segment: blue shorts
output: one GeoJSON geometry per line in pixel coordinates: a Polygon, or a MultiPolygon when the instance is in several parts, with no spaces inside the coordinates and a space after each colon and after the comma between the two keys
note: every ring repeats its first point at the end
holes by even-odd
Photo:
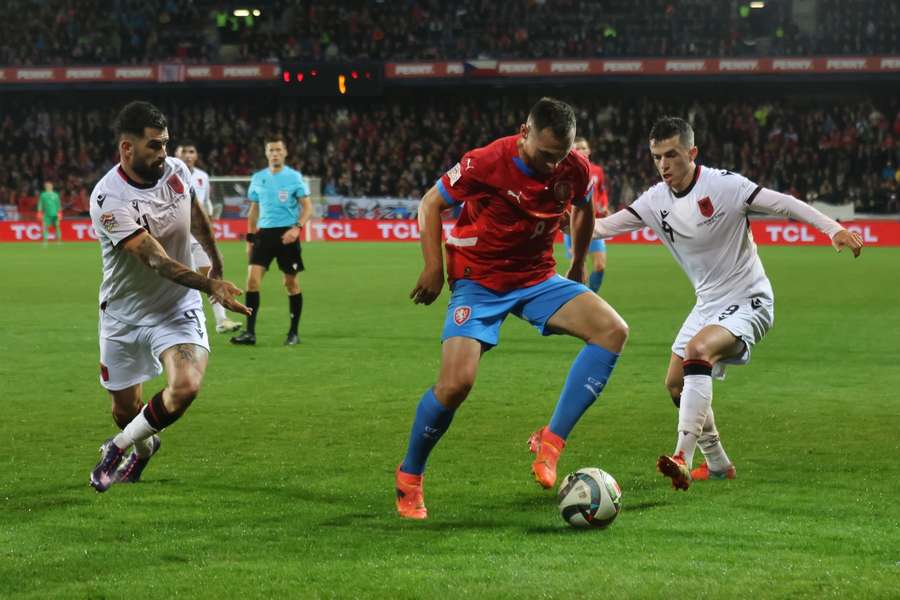
{"type": "MultiPolygon", "coordinates": [[[[606,247],[605,240],[601,239],[593,239],[590,244],[589,249],[589,253],[606,252],[606,247]]],[[[564,240],[566,251],[567,258],[571,258],[571,238],[568,234],[564,234],[564,240]]]]}
{"type": "Polygon", "coordinates": [[[555,275],[535,285],[500,293],[491,290],[471,280],[462,279],[454,281],[442,336],[442,342],[449,338],[461,336],[475,339],[490,347],[498,344],[500,326],[510,313],[529,322],[543,335],[551,335],[546,322],[564,305],[573,298],[583,293],[593,293],[585,285],[567,279],[559,275],[555,275]]]}

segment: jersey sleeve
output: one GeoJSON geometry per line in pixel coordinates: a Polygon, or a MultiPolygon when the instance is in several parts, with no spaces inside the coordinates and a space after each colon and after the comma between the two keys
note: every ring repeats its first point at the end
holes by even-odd
{"type": "Polygon", "coordinates": [[[260,200],[260,188],[257,176],[253,175],[251,179],[250,183],[248,187],[247,197],[249,201],[258,203],[260,200]]]}
{"type": "Polygon", "coordinates": [[[461,160],[437,180],[436,186],[447,205],[456,206],[462,204],[475,195],[482,186],[483,177],[480,171],[483,166],[483,161],[471,152],[463,156],[461,160]]]}
{"type": "Polygon", "coordinates": [[[729,181],[734,191],[732,196],[733,202],[745,212],[747,212],[754,199],[762,187],[742,175],[728,171],[722,171],[723,178],[729,181]]]}
{"type": "Polygon", "coordinates": [[[93,228],[98,236],[107,238],[114,246],[118,246],[142,229],[129,204],[109,195],[99,196],[95,190],[91,198],[90,214],[93,228]],[[102,206],[98,201],[102,196],[102,206]]]}
{"type": "Polygon", "coordinates": [[[295,192],[297,199],[301,199],[305,197],[310,195],[310,192],[307,180],[307,178],[300,173],[298,173],[298,185],[295,192]]]}

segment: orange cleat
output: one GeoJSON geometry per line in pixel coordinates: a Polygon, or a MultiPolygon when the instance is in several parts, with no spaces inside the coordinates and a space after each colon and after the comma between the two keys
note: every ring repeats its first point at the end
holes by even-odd
{"type": "Polygon", "coordinates": [[[736,479],[736,470],[734,464],[730,465],[724,472],[716,472],[709,470],[708,464],[705,462],[691,471],[691,478],[695,481],[736,479]]]}
{"type": "Polygon", "coordinates": [[[395,475],[396,501],[396,507],[400,517],[410,519],[422,520],[427,518],[427,510],[424,504],[423,483],[423,475],[414,475],[402,472],[398,466],[395,475]]]}
{"type": "Polygon", "coordinates": [[[657,465],[657,470],[665,476],[670,478],[674,489],[677,490],[681,489],[686,491],[689,487],[692,481],[691,473],[685,463],[683,452],[673,456],[669,456],[663,455],[658,458],[657,465]]]}
{"type": "Polygon", "coordinates": [[[545,489],[549,489],[554,486],[557,476],[557,464],[560,454],[565,446],[565,440],[550,431],[548,427],[542,427],[531,435],[528,441],[530,452],[537,454],[532,464],[532,471],[537,482],[545,489]]]}

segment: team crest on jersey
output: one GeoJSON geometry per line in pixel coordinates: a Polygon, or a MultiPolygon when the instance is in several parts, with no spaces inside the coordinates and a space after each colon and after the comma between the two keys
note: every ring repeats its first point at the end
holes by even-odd
{"type": "Polygon", "coordinates": [[[570,199],[574,187],[570,181],[564,180],[565,181],[560,181],[554,184],[553,191],[557,203],[564,204],[570,199]]]}
{"type": "Polygon", "coordinates": [[[703,216],[708,218],[712,216],[714,212],[714,208],[710,198],[708,196],[698,200],[698,206],[700,211],[703,216]]]}
{"type": "Polygon", "coordinates": [[[456,163],[447,173],[448,178],[451,186],[452,186],[460,179],[461,175],[461,167],[460,163],[456,163]]]}
{"type": "Polygon", "coordinates": [[[175,173],[166,182],[169,187],[177,194],[183,194],[185,190],[184,185],[180,179],[175,173]]]}
{"type": "Polygon", "coordinates": [[[471,307],[467,306],[460,306],[454,310],[453,317],[454,321],[457,326],[461,326],[468,321],[471,315],[471,307]]]}
{"type": "Polygon", "coordinates": [[[117,226],[117,222],[114,214],[108,212],[100,214],[100,223],[108,232],[112,232],[115,227],[117,226]]]}

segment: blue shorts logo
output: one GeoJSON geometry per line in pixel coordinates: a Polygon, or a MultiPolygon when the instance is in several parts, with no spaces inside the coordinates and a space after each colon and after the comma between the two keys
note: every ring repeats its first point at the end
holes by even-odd
{"type": "Polygon", "coordinates": [[[467,306],[463,306],[456,308],[453,315],[454,321],[457,326],[461,326],[468,321],[471,315],[471,307],[467,306]]]}

